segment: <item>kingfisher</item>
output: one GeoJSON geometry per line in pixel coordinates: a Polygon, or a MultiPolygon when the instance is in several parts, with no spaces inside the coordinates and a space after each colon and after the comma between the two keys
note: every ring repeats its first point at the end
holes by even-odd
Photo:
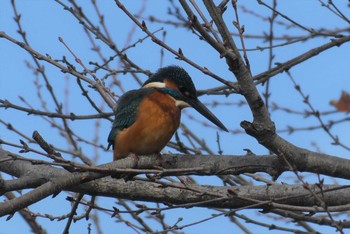
{"type": "Polygon", "coordinates": [[[148,80],[144,83],[141,89],[128,91],[120,97],[118,105],[115,111],[115,118],[108,139],[108,144],[107,150],[112,144],[114,153],[113,159],[116,160],[127,157],[129,155],[148,155],[155,154],[159,155],[161,150],[165,147],[179,126],[181,115],[181,109],[188,107],[192,107],[209,120],[225,131],[229,131],[227,129],[214,114],[201,103],[198,98],[196,89],[189,74],[182,68],[177,66],[168,66],[158,70],[155,74],[151,75],[148,80]]]}

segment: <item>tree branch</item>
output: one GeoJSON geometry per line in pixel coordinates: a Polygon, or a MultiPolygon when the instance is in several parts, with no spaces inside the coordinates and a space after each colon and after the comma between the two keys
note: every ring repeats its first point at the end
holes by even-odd
{"type": "MultiPolygon", "coordinates": [[[[35,165],[21,157],[4,150],[0,149],[0,170],[13,176],[20,177],[26,176],[32,178],[30,185],[37,188],[16,199],[0,203],[0,216],[13,213],[52,194],[56,194],[63,190],[66,190],[93,195],[107,196],[137,200],[160,202],[167,202],[175,204],[194,203],[198,206],[209,206],[221,208],[237,208],[254,204],[253,208],[271,206],[267,201],[281,199],[281,204],[285,204],[301,206],[313,206],[315,201],[314,197],[310,196],[310,192],[301,185],[245,186],[237,187],[230,187],[169,183],[153,179],[154,182],[142,180],[126,182],[109,178],[100,179],[119,170],[114,168],[129,168],[133,163],[131,158],[116,161],[90,169],[100,172],[79,172],[71,173],[65,170],[47,165],[35,165]],[[96,181],[89,183],[84,183],[92,180],[96,181]]],[[[279,165],[280,160],[275,156],[196,156],[164,155],[162,167],[167,168],[197,168],[197,171],[184,171],[171,170],[167,173],[166,169],[158,170],[158,176],[183,174],[196,174],[200,175],[221,174],[236,174],[247,172],[262,171],[273,174],[289,169],[279,165]]],[[[337,186],[325,185],[322,189],[324,201],[330,206],[337,206],[347,204],[350,192],[348,188],[337,186]],[[337,199],[332,198],[337,195],[337,199]]],[[[138,168],[153,168],[157,161],[157,156],[142,156],[139,161],[138,168]]],[[[327,165],[337,165],[326,160],[339,160],[337,164],[346,163],[350,165],[349,160],[327,156],[323,156],[313,168],[317,168],[320,162],[327,161],[327,165]]],[[[1,191],[8,191],[7,183],[1,183],[1,191]]],[[[316,193],[320,192],[317,186],[309,186],[316,193]]],[[[157,173],[157,170],[149,170],[153,173],[157,173]]],[[[310,161],[306,163],[316,163],[310,161]]]]}
{"type": "Polygon", "coordinates": [[[331,40],[330,42],[320,46],[312,49],[300,55],[285,62],[276,64],[276,66],[266,71],[254,76],[254,80],[258,83],[262,83],[269,79],[270,78],[299,64],[309,59],[318,55],[323,52],[328,50],[333,47],[339,47],[343,44],[350,41],[350,36],[346,36],[341,38],[331,40]]]}

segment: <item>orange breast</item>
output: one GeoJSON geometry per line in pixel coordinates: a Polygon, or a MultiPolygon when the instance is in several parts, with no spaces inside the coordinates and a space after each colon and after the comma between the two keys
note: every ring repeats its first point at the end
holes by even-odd
{"type": "Polygon", "coordinates": [[[129,153],[134,153],[138,155],[143,155],[159,153],[163,149],[179,126],[181,114],[181,110],[175,105],[175,101],[168,95],[158,92],[154,92],[144,99],[140,104],[135,123],[128,128],[120,132],[115,139],[114,160],[127,157],[129,153]]]}

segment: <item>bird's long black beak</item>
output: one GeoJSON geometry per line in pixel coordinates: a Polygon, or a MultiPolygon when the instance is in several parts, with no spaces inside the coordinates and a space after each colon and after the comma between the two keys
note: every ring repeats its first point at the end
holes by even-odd
{"type": "Polygon", "coordinates": [[[224,131],[228,132],[227,128],[221,122],[208,108],[197,99],[189,99],[185,101],[201,114],[224,131]]]}

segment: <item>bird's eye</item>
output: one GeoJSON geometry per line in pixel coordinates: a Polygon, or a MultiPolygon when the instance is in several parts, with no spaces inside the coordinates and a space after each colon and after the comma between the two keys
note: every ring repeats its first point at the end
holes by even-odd
{"type": "Polygon", "coordinates": [[[191,96],[190,92],[186,90],[182,92],[184,96],[189,97],[191,96]]]}
{"type": "Polygon", "coordinates": [[[183,86],[179,86],[179,89],[181,93],[185,96],[189,96],[190,94],[190,92],[183,86]]]}
{"type": "Polygon", "coordinates": [[[188,89],[188,88],[183,86],[179,86],[178,89],[180,90],[181,94],[188,98],[196,98],[195,94],[188,89]]]}

